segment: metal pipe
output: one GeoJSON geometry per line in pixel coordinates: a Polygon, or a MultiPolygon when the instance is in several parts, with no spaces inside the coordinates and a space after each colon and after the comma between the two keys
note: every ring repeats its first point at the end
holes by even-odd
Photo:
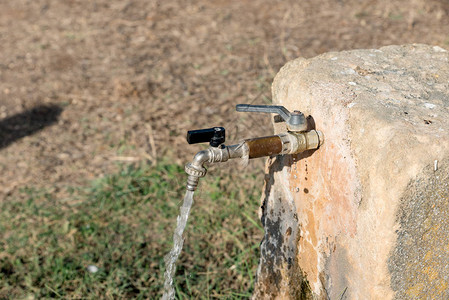
{"type": "Polygon", "coordinates": [[[249,159],[257,158],[266,156],[270,156],[282,153],[282,139],[277,135],[272,136],[262,137],[245,140],[246,144],[248,145],[249,151],[249,159]]]}
{"type": "Polygon", "coordinates": [[[277,135],[257,138],[245,140],[249,149],[249,159],[255,158],[283,154],[295,154],[303,152],[307,150],[316,149],[324,142],[324,137],[321,132],[314,130],[306,132],[288,132],[277,135]]]}

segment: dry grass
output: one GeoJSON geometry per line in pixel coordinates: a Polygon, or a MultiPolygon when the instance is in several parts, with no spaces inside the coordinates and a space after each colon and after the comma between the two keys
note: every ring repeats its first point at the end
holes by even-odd
{"type": "Polygon", "coordinates": [[[227,127],[230,140],[269,134],[272,130],[268,116],[235,114],[234,107],[237,103],[270,103],[270,81],[284,63],[299,56],[309,57],[328,51],[417,42],[448,46],[449,38],[447,31],[449,23],[446,1],[358,1],[354,0],[282,1],[212,1],[100,0],[96,1],[76,0],[66,1],[48,0],[32,1],[18,0],[0,3],[0,119],[32,107],[50,103],[60,105],[64,110],[57,125],[0,150],[0,194],[10,194],[26,184],[62,188],[68,184],[78,184],[116,170],[114,157],[130,157],[141,160],[149,159],[153,161],[169,156],[180,164],[190,159],[197,148],[187,148],[184,140],[185,130],[220,125],[227,127]]]}

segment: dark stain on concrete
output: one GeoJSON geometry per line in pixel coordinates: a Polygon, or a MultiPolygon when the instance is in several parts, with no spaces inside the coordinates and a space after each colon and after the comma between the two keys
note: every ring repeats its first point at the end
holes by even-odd
{"type": "Polygon", "coordinates": [[[409,183],[401,201],[397,217],[400,228],[397,232],[397,243],[391,254],[388,265],[391,276],[391,286],[395,293],[395,299],[449,299],[449,158],[438,162],[438,170],[434,171],[434,164],[427,166],[420,175],[409,183]]]}
{"type": "Polygon", "coordinates": [[[262,203],[262,214],[261,221],[265,230],[265,234],[260,246],[261,254],[253,299],[272,299],[280,295],[281,292],[287,292],[290,299],[312,299],[312,295],[308,284],[298,263],[297,256],[297,245],[299,244],[300,232],[300,227],[294,203],[290,203],[281,197],[273,198],[273,195],[283,195],[283,192],[275,189],[274,183],[275,173],[281,171],[286,162],[285,158],[277,157],[272,163],[269,172],[265,178],[265,197],[262,203]],[[284,286],[288,286],[288,291],[281,290],[284,286]]]}

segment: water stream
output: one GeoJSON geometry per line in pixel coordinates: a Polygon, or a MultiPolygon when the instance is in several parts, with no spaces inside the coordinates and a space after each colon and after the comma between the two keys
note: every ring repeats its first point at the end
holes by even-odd
{"type": "Polygon", "coordinates": [[[164,285],[164,293],[162,299],[165,300],[170,300],[174,299],[175,291],[173,285],[173,279],[176,269],[176,262],[181,252],[183,245],[184,240],[182,236],[188,219],[189,214],[193,201],[193,196],[194,192],[187,190],[185,195],[183,204],[180,209],[180,213],[177,219],[177,225],[173,237],[173,247],[169,253],[164,258],[166,269],[164,276],[165,280],[164,285]]]}

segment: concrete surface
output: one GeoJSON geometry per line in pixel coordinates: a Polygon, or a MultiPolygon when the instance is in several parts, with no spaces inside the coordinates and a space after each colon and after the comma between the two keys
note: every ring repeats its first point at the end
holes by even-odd
{"type": "MultiPolygon", "coordinates": [[[[423,45],[403,45],[371,50],[357,50],[324,54],[308,60],[300,58],[286,64],[276,76],[272,89],[274,103],[283,105],[290,110],[299,110],[312,117],[317,129],[324,132],[326,140],[324,145],[316,151],[294,156],[275,157],[268,160],[265,187],[261,208],[261,218],[266,232],[261,245],[261,257],[253,299],[447,299],[449,294],[449,134],[449,54],[442,48],[423,45]]],[[[275,132],[285,131],[285,124],[275,124],[275,132]]]]}

